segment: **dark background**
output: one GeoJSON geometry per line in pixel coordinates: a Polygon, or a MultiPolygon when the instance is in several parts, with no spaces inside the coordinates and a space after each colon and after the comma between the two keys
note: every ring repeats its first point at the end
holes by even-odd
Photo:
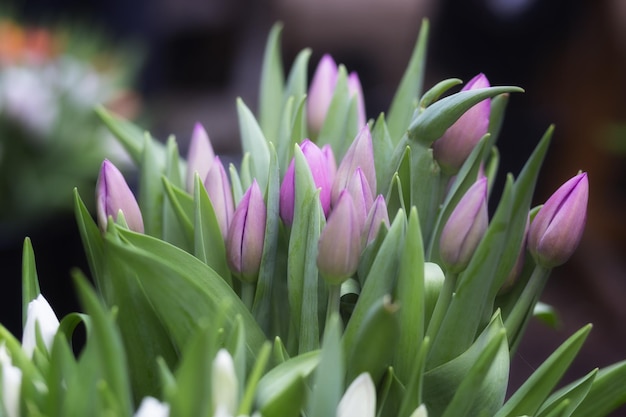
{"type": "MultiPolygon", "coordinates": [[[[118,43],[138,42],[144,46],[145,60],[135,84],[143,99],[146,126],[159,139],[175,133],[184,151],[195,120],[204,123],[219,154],[237,154],[238,136],[234,97],[241,96],[250,107],[256,109],[256,95],[264,44],[271,24],[278,19],[284,21],[283,54],[287,66],[303,47],[313,47],[312,66],[325,51],[360,74],[365,93],[368,118],[387,108],[412,50],[422,17],[431,17],[427,87],[444,78],[457,77],[466,80],[483,71],[494,85],[520,85],[527,93],[512,95],[500,140],[501,171],[517,173],[548,125],[556,123],[554,141],[538,183],[537,204],[543,201],[562,183],[580,170],[589,172],[590,198],[587,229],[581,246],[570,262],[554,271],[542,299],[560,310],[562,324],[556,331],[533,321],[513,365],[512,386],[518,385],[568,336],[589,321],[595,326],[567,379],[583,376],[590,370],[626,358],[626,270],[625,265],[626,223],[623,219],[625,189],[624,154],[610,145],[617,143],[625,150],[626,136],[620,128],[626,125],[626,3],[619,0],[574,1],[504,0],[387,1],[355,0],[310,2],[303,0],[188,0],[128,1],[30,0],[13,6],[15,14],[34,23],[76,18],[102,29],[118,43]]],[[[71,212],[23,233],[33,239],[42,291],[60,316],[76,309],[68,271],[72,266],[86,267],[71,212]]],[[[10,330],[19,335],[21,238],[2,240],[2,289],[0,317],[10,330]]]]}

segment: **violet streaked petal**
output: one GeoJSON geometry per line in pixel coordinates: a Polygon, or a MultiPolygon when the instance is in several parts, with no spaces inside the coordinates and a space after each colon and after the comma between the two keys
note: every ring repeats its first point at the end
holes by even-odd
{"type": "Polygon", "coordinates": [[[130,230],[142,233],[144,232],[143,219],[137,202],[133,194],[120,171],[109,160],[104,160],[99,175],[96,186],[97,213],[98,223],[102,231],[105,233],[109,216],[116,220],[120,211],[122,211],[125,220],[130,230]]]}
{"type": "Polygon", "coordinates": [[[359,229],[362,230],[364,226],[368,214],[373,204],[373,198],[370,187],[361,168],[359,166],[354,172],[351,179],[347,185],[346,189],[350,194],[352,196],[356,211],[357,219],[359,225],[359,229]]]}
{"type": "Polygon", "coordinates": [[[234,214],[234,203],[229,180],[224,167],[219,157],[215,156],[210,168],[205,179],[204,184],[216,215],[220,229],[225,240],[234,214]]]}
{"type": "Polygon", "coordinates": [[[285,173],[279,194],[279,204],[280,216],[285,225],[290,226],[293,222],[295,199],[295,161],[292,159],[285,173]]]}
{"type": "Polygon", "coordinates": [[[338,75],[338,66],[330,55],[326,54],[321,58],[312,79],[307,100],[307,113],[308,125],[312,132],[319,132],[324,124],[327,112],[333,97],[338,75]]]}
{"type": "Polygon", "coordinates": [[[367,121],[366,117],[364,97],[362,87],[357,73],[353,71],[349,75],[347,80],[347,84],[349,92],[351,97],[356,97],[357,103],[357,126],[361,126],[365,125],[367,121]]]}
{"type": "Polygon", "coordinates": [[[196,123],[190,140],[187,157],[186,183],[188,192],[193,193],[194,191],[194,182],[196,171],[203,180],[207,175],[215,156],[215,154],[208,135],[205,129],[200,123],[196,123]]]}
{"type": "Polygon", "coordinates": [[[528,247],[538,264],[549,268],[557,266],[566,262],[579,244],[585,227],[589,187],[587,173],[581,173],[572,178],[565,183],[550,197],[539,211],[530,226],[528,237],[528,247]]]}
{"type": "Polygon", "coordinates": [[[386,203],[383,195],[379,194],[370,209],[363,228],[361,237],[362,247],[364,247],[375,239],[382,224],[384,224],[388,229],[390,225],[386,203]]]}

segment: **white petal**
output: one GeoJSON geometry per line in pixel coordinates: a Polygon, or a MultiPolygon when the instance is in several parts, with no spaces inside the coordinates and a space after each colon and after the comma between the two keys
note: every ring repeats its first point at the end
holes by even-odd
{"type": "Polygon", "coordinates": [[[137,411],[134,415],[134,417],[169,417],[169,404],[160,401],[155,398],[148,396],[149,397],[144,397],[137,411]]]}
{"type": "Polygon", "coordinates": [[[217,354],[212,367],[212,393],[213,403],[216,410],[216,416],[218,412],[227,413],[222,415],[233,415],[236,411],[238,400],[238,384],[237,377],[235,372],[233,359],[226,349],[220,349],[217,354]]]}
{"type": "Polygon", "coordinates": [[[427,409],[426,408],[424,404],[422,404],[412,413],[410,417],[428,417],[427,409]]]}
{"type": "Polygon", "coordinates": [[[376,409],[376,391],[372,379],[368,373],[362,373],[353,381],[346,391],[337,408],[337,417],[374,417],[376,409]]]}
{"type": "Polygon", "coordinates": [[[3,342],[0,346],[0,363],[2,375],[2,396],[5,412],[8,417],[20,417],[20,394],[22,378],[22,373],[20,369],[12,365],[12,362],[3,342]]]}
{"type": "Polygon", "coordinates": [[[38,325],[42,339],[49,352],[51,349],[54,337],[59,327],[59,322],[53,310],[43,295],[40,294],[28,304],[27,317],[23,333],[22,344],[23,349],[28,357],[32,357],[36,344],[36,322],[38,325]]]}

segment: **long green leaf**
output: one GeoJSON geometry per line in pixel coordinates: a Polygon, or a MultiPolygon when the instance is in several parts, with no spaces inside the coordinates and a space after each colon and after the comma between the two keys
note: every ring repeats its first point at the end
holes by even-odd
{"type": "Polygon", "coordinates": [[[259,97],[259,123],[263,131],[267,137],[273,137],[277,134],[279,122],[281,115],[283,97],[284,81],[283,67],[280,49],[280,40],[283,26],[279,23],[273,25],[267,40],[265,49],[261,74],[259,97]]]}
{"type": "Polygon", "coordinates": [[[597,374],[589,391],[583,401],[576,409],[572,415],[574,417],[603,417],[608,415],[619,407],[626,404],[626,361],[622,361],[601,369],[597,374]]]}
{"type": "Polygon", "coordinates": [[[245,104],[242,99],[237,98],[237,109],[241,139],[242,150],[244,154],[248,153],[255,156],[251,162],[252,164],[251,171],[252,177],[256,179],[261,189],[265,189],[267,185],[270,160],[270,152],[266,138],[253,114],[245,104]]]}
{"type": "Polygon", "coordinates": [[[37,297],[40,293],[39,285],[33,248],[30,238],[26,237],[24,241],[22,260],[22,329],[25,325],[27,316],[28,304],[37,297]]]}

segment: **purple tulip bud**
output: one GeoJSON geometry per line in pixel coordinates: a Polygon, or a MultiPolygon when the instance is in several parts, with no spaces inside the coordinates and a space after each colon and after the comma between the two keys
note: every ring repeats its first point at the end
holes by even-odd
{"type": "MultiPolygon", "coordinates": [[[[325,216],[329,215],[331,202],[332,172],[332,167],[329,166],[328,157],[318,146],[306,138],[299,146],[306,160],[312,175],[315,186],[320,189],[320,193],[319,197],[325,216]]],[[[283,178],[280,191],[280,216],[285,224],[291,225],[293,222],[295,195],[295,163],[293,158],[283,178]]]]}
{"type": "Polygon", "coordinates": [[[538,264],[550,268],[563,264],[572,254],[580,242],[585,224],[589,189],[587,173],[581,173],[572,178],[562,185],[547,201],[539,211],[530,226],[528,237],[528,248],[538,264]]]}
{"type": "Polygon", "coordinates": [[[309,128],[314,132],[319,132],[323,126],[325,118],[333,96],[338,76],[338,66],[330,55],[325,54],[320,61],[311,81],[307,102],[307,115],[309,128]]]}
{"type": "Polygon", "coordinates": [[[109,215],[116,221],[121,210],[125,220],[130,230],[142,233],[144,232],[144,228],[142,216],[136,200],[133,194],[120,171],[109,160],[104,160],[102,164],[96,186],[97,212],[98,223],[102,231],[105,233],[109,215]]]}
{"type": "MultiPolygon", "coordinates": [[[[481,138],[488,132],[490,113],[490,99],[485,99],[472,107],[461,116],[451,127],[447,129],[443,136],[433,143],[433,153],[434,157],[444,171],[451,173],[457,172],[481,138]]],[[[490,87],[490,83],[484,74],[481,73],[476,76],[465,85],[462,91],[486,88],[490,87]]]]}
{"type": "Polygon", "coordinates": [[[331,285],[338,285],[354,274],[357,270],[360,253],[360,228],[358,224],[356,210],[352,198],[348,192],[344,190],[339,197],[337,204],[331,213],[327,223],[321,233],[318,244],[317,267],[324,278],[331,285]]]}
{"type": "Polygon", "coordinates": [[[335,205],[342,190],[346,188],[355,170],[360,167],[370,187],[371,195],[376,195],[376,176],[372,138],[369,127],[366,123],[357,135],[347,151],[340,164],[333,182],[331,200],[333,205],[335,205]]]}
{"type": "Polygon", "coordinates": [[[347,82],[349,92],[351,97],[356,97],[357,103],[357,122],[358,122],[357,126],[361,126],[365,125],[367,121],[366,118],[364,96],[360,80],[356,72],[351,72],[348,77],[347,82]]]}
{"type": "Polygon", "coordinates": [[[236,209],[228,232],[226,246],[228,264],[232,271],[244,281],[252,283],[257,279],[260,268],[266,225],[266,209],[262,192],[254,179],[252,184],[243,196],[236,209]]]}
{"type": "Polygon", "coordinates": [[[368,184],[363,172],[359,166],[354,172],[348,184],[346,189],[352,197],[355,206],[357,218],[360,230],[364,227],[367,216],[373,204],[373,196],[369,184],[368,184]]]}
{"type": "Polygon", "coordinates": [[[205,129],[200,123],[196,123],[192,134],[188,150],[186,180],[187,189],[190,193],[194,193],[194,180],[195,174],[197,171],[201,179],[205,179],[215,156],[209,137],[205,129]]]}
{"type": "Polygon", "coordinates": [[[336,161],[332,148],[328,143],[322,147],[322,152],[326,158],[329,171],[329,177],[332,184],[336,175],[337,170],[337,166],[336,161]]]}
{"type": "Polygon", "coordinates": [[[362,231],[361,238],[362,247],[364,247],[375,239],[378,234],[381,224],[385,224],[388,229],[390,225],[386,203],[383,195],[379,194],[370,209],[368,214],[362,231]]]}
{"type": "Polygon", "coordinates": [[[216,215],[220,229],[225,240],[234,214],[234,205],[232,193],[228,177],[219,157],[215,156],[214,160],[207,174],[204,184],[216,215]]]}
{"type": "Polygon", "coordinates": [[[440,238],[440,254],[443,261],[451,272],[460,272],[467,266],[475,250],[485,233],[488,225],[487,192],[487,178],[481,178],[470,187],[454,209],[442,231],[440,238]]]}

